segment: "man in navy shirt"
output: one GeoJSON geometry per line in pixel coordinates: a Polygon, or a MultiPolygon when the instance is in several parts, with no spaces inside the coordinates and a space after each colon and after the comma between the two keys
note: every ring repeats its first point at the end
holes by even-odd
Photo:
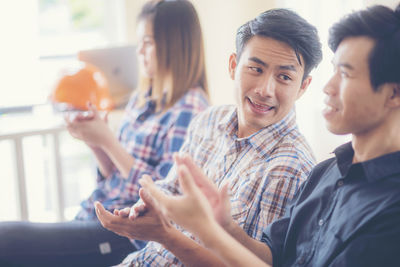
{"type": "Polygon", "coordinates": [[[209,257],[214,257],[215,266],[225,264],[229,266],[307,266],[400,266],[400,5],[394,10],[378,5],[346,16],[331,28],[329,44],[335,55],[333,61],[334,73],[324,89],[326,107],[323,112],[329,130],[335,134],[352,134],[352,141],[336,149],[334,158],[325,161],[316,166],[295,197],[285,216],[266,227],[261,243],[250,238],[229,217],[226,189],[218,190],[193,163],[189,157],[177,157],[178,171],[183,192],[181,197],[167,196],[157,189],[149,178],[144,178],[140,181],[148,196],[148,205],[157,206],[162,213],[199,237],[210,250],[209,257]]]}

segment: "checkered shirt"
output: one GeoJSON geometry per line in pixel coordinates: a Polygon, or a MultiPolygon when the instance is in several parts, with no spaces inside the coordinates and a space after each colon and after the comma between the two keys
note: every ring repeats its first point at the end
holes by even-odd
{"type": "Polygon", "coordinates": [[[160,180],[166,177],[173,163],[172,155],[180,149],[184,141],[190,121],[194,116],[208,107],[208,102],[207,97],[202,89],[198,88],[194,88],[189,90],[186,94],[164,113],[155,112],[155,103],[147,97],[147,101],[143,107],[138,107],[138,94],[133,95],[126,108],[126,112],[119,129],[119,134],[118,138],[123,147],[133,156],[135,160],[128,177],[124,178],[116,168],[109,177],[103,177],[98,170],[97,184],[96,188],[89,198],[81,203],[82,209],[75,218],[79,220],[92,220],[97,219],[94,210],[94,202],[99,201],[104,205],[106,209],[112,211],[117,208],[119,209],[133,205],[139,198],[139,185],[137,182],[143,174],[148,174],[155,180],[160,180]]]}
{"type": "MultiPolygon", "coordinates": [[[[249,137],[243,138],[237,138],[238,123],[236,110],[234,106],[211,107],[192,120],[186,140],[180,151],[189,154],[204,171],[210,179],[220,186],[223,181],[229,181],[231,197],[231,213],[234,219],[245,231],[248,235],[256,239],[261,240],[263,232],[268,224],[282,216],[288,203],[293,197],[296,191],[305,180],[315,163],[313,154],[305,139],[300,133],[296,124],[294,109],[282,120],[257,132],[249,137]]],[[[150,241],[143,249],[131,254],[123,260],[122,266],[182,266],[178,259],[160,244],[150,241]]],[[[175,167],[173,167],[165,180],[157,182],[159,186],[173,194],[181,194],[178,182],[175,167]]],[[[194,239],[191,234],[182,230],[184,234],[194,239]]]]}

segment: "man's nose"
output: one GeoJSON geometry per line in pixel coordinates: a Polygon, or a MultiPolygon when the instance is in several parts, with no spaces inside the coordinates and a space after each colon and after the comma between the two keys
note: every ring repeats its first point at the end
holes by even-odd
{"type": "Polygon", "coordinates": [[[261,96],[264,97],[271,97],[275,95],[276,86],[276,82],[273,76],[274,75],[268,74],[257,87],[256,92],[257,93],[261,96]]]}
{"type": "Polygon", "coordinates": [[[323,88],[323,92],[328,95],[336,95],[338,91],[339,86],[338,82],[339,84],[338,78],[338,74],[334,74],[328,81],[324,87],[323,88]]]}
{"type": "Polygon", "coordinates": [[[136,53],[139,55],[144,54],[144,47],[143,43],[139,42],[137,47],[136,49],[136,53]]]}

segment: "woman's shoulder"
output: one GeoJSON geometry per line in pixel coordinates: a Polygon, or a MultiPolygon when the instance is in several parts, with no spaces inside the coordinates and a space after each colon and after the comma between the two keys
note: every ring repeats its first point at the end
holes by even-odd
{"type": "Polygon", "coordinates": [[[236,108],[232,105],[219,105],[217,106],[210,106],[196,116],[193,120],[196,125],[201,128],[215,128],[220,124],[225,122],[229,120],[236,108]]]}
{"type": "Polygon", "coordinates": [[[173,110],[182,110],[193,111],[194,113],[198,113],[205,110],[209,107],[210,103],[209,102],[209,98],[205,91],[200,87],[196,87],[188,90],[173,106],[173,110]]]}

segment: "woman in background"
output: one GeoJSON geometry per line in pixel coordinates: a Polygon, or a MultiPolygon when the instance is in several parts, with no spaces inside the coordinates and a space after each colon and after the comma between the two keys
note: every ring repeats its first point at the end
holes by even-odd
{"type": "Polygon", "coordinates": [[[139,184],[138,179],[145,173],[156,179],[165,178],[173,163],[172,155],[181,148],[191,118],[208,106],[208,93],[201,28],[197,14],[192,4],[185,0],[172,1],[149,1],[143,7],[138,17],[138,42],[137,51],[141,66],[142,77],[140,86],[133,94],[126,108],[125,115],[116,138],[107,125],[106,117],[102,118],[92,104],[88,104],[89,115],[85,116],[78,114],[75,118],[66,116],[67,128],[71,135],[87,144],[94,153],[98,166],[97,185],[90,197],[81,204],[82,208],[74,221],[59,223],[0,222],[0,263],[12,265],[49,266],[107,266],[118,263],[129,253],[143,246],[142,242],[121,237],[103,228],[98,222],[94,210],[94,202],[99,201],[110,211],[132,206],[138,199],[139,184]]]}

